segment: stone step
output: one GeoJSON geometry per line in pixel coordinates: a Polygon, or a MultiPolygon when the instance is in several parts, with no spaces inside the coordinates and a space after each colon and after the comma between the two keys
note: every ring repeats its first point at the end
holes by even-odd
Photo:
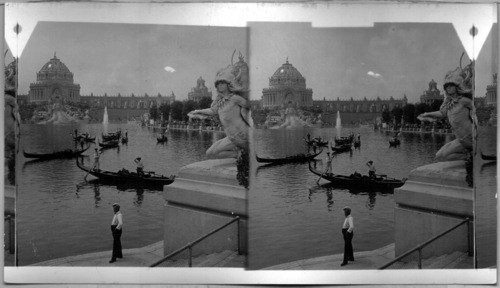
{"type": "MultiPolygon", "coordinates": [[[[192,258],[192,267],[224,267],[224,265],[232,260],[238,256],[236,251],[224,250],[224,251],[216,253],[200,255],[192,258]]],[[[168,260],[159,265],[162,267],[189,267],[188,259],[178,259],[176,260],[168,260]]]]}
{"type": "MultiPolygon", "coordinates": [[[[466,252],[455,251],[453,253],[436,256],[422,260],[422,269],[449,269],[459,267],[457,266],[462,265],[461,269],[462,268],[472,268],[472,266],[468,266],[466,263],[470,262],[470,258],[466,252]]],[[[416,260],[406,262],[397,262],[393,267],[393,269],[418,269],[418,261],[416,260]]],[[[387,268],[391,270],[391,267],[387,268]]]]}
{"type": "Polygon", "coordinates": [[[213,253],[209,255],[206,255],[203,260],[199,263],[197,263],[196,267],[224,267],[224,264],[228,262],[237,255],[237,251],[224,250],[224,251],[217,253],[213,253]]]}
{"type": "Polygon", "coordinates": [[[458,251],[452,252],[454,253],[442,255],[436,258],[433,262],[423,266],[426,269],[441,269],[445,268],[450,264],[452,263],[465,253],[458,251]]]}

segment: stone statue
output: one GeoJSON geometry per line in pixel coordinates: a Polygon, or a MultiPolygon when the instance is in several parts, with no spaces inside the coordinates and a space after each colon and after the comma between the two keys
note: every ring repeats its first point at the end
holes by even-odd
{"type": "MultiPolygon", "coordinates": [[[[466,168],[468,173],[472,174],[473,127],[474,125],[474,113],[472,95],[472,85],[474,69],[474,63],[472,62],[464,68],[458,67],[454,70],[448,72],[445,76],[444,82],[445,98],[441,106],[439,111],[429,112],[423,113],[417,117],[422,121],[433,121],[447,117],[455,135],[455,139],[445,144],[436,154],[436,161],[443,161],[466,160],[466,168]]],[[[467,175],[467,181],[472,181],[472,175],[467,175]]]]}
{"type": "Polygon", "coordinates": [[[189,118],[195,118],[204,119],[208,117],[218,115],[218,116],[226,134],[226,137],[214,143],[206,152],[208,158],[237,158],[240,149],[248,152],[248,135],[251,124],[248,96],[248,65],[243,61],[243,57],[240,53],[239,62],[233,64],[231,59],[231,65],[230,65],[216,73],[215,86],[217,90],[217,95],[210,108],[199,110],[195,110],[188,113],[189,118]]]}
{"type": "Polygon", "coordinates": [[[17,59],[15,59],[5,67],[5,100],[4,123],[5,159],[4,165],[7,178],[5,183],[11,185],[15,185],[15,159],[17,152],[17,142],[19,138],[19,133],[20,117],[16,98],[17,86],[17,59]]]}

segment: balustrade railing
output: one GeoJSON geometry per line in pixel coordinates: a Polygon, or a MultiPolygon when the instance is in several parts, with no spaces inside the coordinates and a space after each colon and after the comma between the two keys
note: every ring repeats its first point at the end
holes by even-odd
{"type": "Polygon", "coordinates": [[[399,256],[395,259],[384,265],[379,268],[381,270],[391,267],[390,269],[423,269],[426,264],[430,266],[434,263],[423,263],[426,261],[423,257],[424,249],[428,248],[430,249],[432,245],[439,245],[439,247],[445,247],[448,245],[446,243],[449,239],[445,236],[449,236],[451,232],[455,230],[463,225],[467,224],[467,239],[463,239],[467,242],[467,248],[468,256],[473,256],[472,222],[468,217],[459,223],[426,241],[420,244],[399,256]]]}
{"type": "Polygon", "coordinates": [[[240,243],[240,217],[238,216],[233,219],[227,223],[223,225],[200,237],[184,246],[167,255],[158,261],[150,265],[149,267],[155,267],[164,262],[179,254],[187,249],[189,253],[188,263],[189,267],[192,267],[192,250],[194,246],[210,236],[216,233],[235,222],[237,223],[237,248],[238,254],[241,254],[240,243]]]}

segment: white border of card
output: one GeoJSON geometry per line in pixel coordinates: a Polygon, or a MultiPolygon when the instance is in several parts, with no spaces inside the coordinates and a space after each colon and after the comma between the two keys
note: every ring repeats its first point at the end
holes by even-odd
{"type": "MultiPolygon", "coordinates": [[[[9,3],[4,6],[5,16],[5,38],[8,46],[17,47],[16,53],[21,53],[38,21],[83,22],[101,22],[120,23],[135,23],[224,26],[245,27],[248,22],[311,22],[313,27],[369,26],[376,22],[436,22],[453,23],[460,38],[466,38],[472,25],[491,25],[497,22],[497,8],[495,3],[473,3],[469,4],[457,3],[392,3],[357,2],[353,4],[342,4],[338,2],[295,3],[138,3],[74,2],[70,3],[56,2],[36,3],[9,3]],[[25,32],[16,36],[12,28],[17,22],[22,23],[25,32]],[[332,17],[332,15],[351,15],[348,17],[332,17]]],[[[457,270],[363,271],[354,270],[342,271],[256,271],[232,268],[85,268],[60,267],[4,267],[4,282],[31,284],[37,283],[106,284],[269,284],[316,284],[320,285],[337,284],[489,284],[496,283],[496,269],[457,270]]]]}

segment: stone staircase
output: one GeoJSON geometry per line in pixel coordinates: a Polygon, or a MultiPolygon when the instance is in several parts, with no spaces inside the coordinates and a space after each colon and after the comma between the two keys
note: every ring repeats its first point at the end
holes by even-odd
{"type": "MultiPolygon", "coordinates": [[[[245,257],[244,255],[238,255],[237,251],[225,250],[221,252],[204,255],[197,256],[192,258],[192,267],[244,267],[245,257]]],[[[159,265],[159,267],[189,267],[188,259],[179,259],[175,260],[168,260],[159,265]]]]}
{"type": "MultiPolygon", "coordinates": [[[[432,258],[423,259],[422,264],[422,269],[469,269],[473,268],[473,257],[468,256],[468,253],[464,252],[456,251],[455,252],[438,256],[430,257],[432,258]]],[[[412,261],[408,262],[399,262],[395,263],[392,267],[388,267],[387,269],[418,269],[418,261],[412,261]]]]}

